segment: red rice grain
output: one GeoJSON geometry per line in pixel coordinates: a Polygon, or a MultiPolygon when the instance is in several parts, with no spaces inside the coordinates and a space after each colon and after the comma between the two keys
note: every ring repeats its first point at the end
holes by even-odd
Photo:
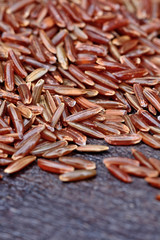
{"type": "Polygon", "coordinates": [[[72,166],[75,168],[80,169],[92,170],[96,168],[96,164],[93,162],[92,161],[77,157],[60,157],[59,160],[61,162],[64,164],[72,166]]]}
{"type": "Polygon", "coordinates": [[[156,177],[152,178],[153,177],[148,177],[144,179],[152,186],[158,188],[160,188],[160,177],[156,177]]]}
{"type": "Polygon", "coordinates": [[[36,160],[36,157],[34,156],[30,156],[32,155],[21,158],[18,160],[12,162],[12,164],[11,162],[7,168],[5,168],[4,172],[10,174],[14,173],[19,171],[31,163],[36,160]]]}
{"type": "Polygon", "coordinates": [[[129,165],[120,165],[120,169],[129,174],[134,175],[140,177],[157,177],[159,175],[158,171],[151,169],[150,169],[146,167],[137,166],[129,165]]]}
{"type": "Polygon", "coordinates": [[[128,164],[130,165],[139,166],[139,161],[123,157],[111,157],[109,158],[105,158],[104,157],[103,162],[105,165],[107,167],[111,165],[121,165],[125,164],[124,165],[128,164]]]}
{"type": "Polygon", "coordinates": [[[120,180],[126,183],[131,183],[132,181],[132,179],[126,172],[119,168],[115,165],[110,164],[112,165],[107,166],[108,171],[115,177],[120,180]]]}
{"type": "Polygon", "coordinates": [[[160,201],[160,194],[157,194],[156,196],[156,200],[160,201]]]}
{"type": "Polygon", "coordinates": [[[54,162],[49,160],[43,159],[38,159],[38,165],[41,169],[46,171],[55,173],[60,174],[62,174],[68,172],[72,172],[74,171],[74,167],[70,166],[68,166],[64,164],[58,162],[54,162]]]}
{"type": "Polygon", "coordinates": [[[59,179],[63,182],[67,182],[78,181],[87,179],[92,178],[96,176],[96,170],[77,170],[75,171],[66,173],[59,176],[59,179]]]}
{"type": "Polygon", "coordinates": [[[153,169],[152,165],[150,163],[148,158],[141,152],[133,148],[132,147],[132,151],[131,149],[133,155],[137,161],[138,160],[140,163],[140,164],[151,169],[153,169]]]}

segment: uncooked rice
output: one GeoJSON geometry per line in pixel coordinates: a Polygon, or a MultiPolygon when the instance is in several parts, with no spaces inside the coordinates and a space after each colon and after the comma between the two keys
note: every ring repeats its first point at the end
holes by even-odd
{"type": "MultiPolygon", "coordinates": [[[[46,1],[30,0],[13,1],[2,0],[0,11],[0,166],[7,166],[3,172],[10,174],[18,171],[25,167],[39,157],[38,166],[44,170],[63,174],[59,177],[62,182],[88,179],[96,175],[95,164],[85,159],[77,159],[73,156],[63,157],[74,151],[85,152],[101,152],[109,149],[107,143],[111,145],[134,145],[143,142],[153,148],[160,149],[160,44],[160,2],[152,0],[140,1],[136,0],[130,1],[109,0],[85,1],[50,0],[46,1]],[[87,136],[104,140],[104,145],[97,145],[87,144],[87,136]],[[62,163],[50,161],[59,157],[62,163]],[[74,167],[81,165],[82,169],[74,171],[74,167]]],[[[119,157],[119,159],[112,157],[103,161],[110,173],[123,182],[129,183],[133,181],[129,174],[141,177],[147,177],[146,181],[152,186],[159,187],[159,177],[160,167],[159,160],[154,158],[148,158],[136,149],[131,149],[136,160],[119,157]]],[[[160,199],[159,194],[156,199],[160,199]]]]}

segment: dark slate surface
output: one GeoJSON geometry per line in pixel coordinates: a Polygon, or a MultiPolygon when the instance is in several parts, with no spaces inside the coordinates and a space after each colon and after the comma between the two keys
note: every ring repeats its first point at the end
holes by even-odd
{"type": "MultiPolygon", "coordinates": [[[[84,154],[85,157],[97,162],[97,177],[91,180],[68,184],[59,182],[57,175],[41,171],[35,163],[20,173],[10,177],[6,175],[0,183],[0,240],[7,240],[66,240],[160,240],[160,203],[154,199],[158,190],[147,185],[143,179],[135,178],[133,184],[125,184],[120,182],[111,176],[103,165],[102,162],[103,157],[116,156],[126,156],[131,157],[131,147],[111,147],[109,151],[101,154],[84,154]]],[[[152,149],[142,144],[134,147],[145,152],[147,156],[160,157],[160,152],[152,149]]],[[[104,143],[101,141],[91,141],[95,143],[104,143]]]]}

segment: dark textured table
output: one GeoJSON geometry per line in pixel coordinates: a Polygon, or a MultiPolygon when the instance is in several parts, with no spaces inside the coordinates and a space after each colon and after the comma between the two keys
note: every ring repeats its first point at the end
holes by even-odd
{"type": "MultiPolygon", "coordinates": [[[[85,157],[94,161],[97,163],[97,177],[91,180],[74,183],[63,183],[59,181],[57,175],[45,172],[39,169],[35,163],[19,173],[11,176],[4,176],[4,180],[0,182],[0,240],[63,240],[61,239],[70,240],[156,240],[160,240],[160,202],[155,200],[155,196],[158,190],[149,186],[143,179],[135,178],[133,184],[125,184],[120,182],[110,175],[102,162],[103,157],[116,156],[126,156],[131,157],[131,147],[116,147],[110,146],[110,151],[99,154],[84,154],[85,157]]],[[[141,150],[148,156],[160,157],[160,151],[152,149],[143,144],[139,144],[134,148],[141,150]]],[[[95,141],[91,140],[92,143],[103,143],[103,141],[95,141]]]]}

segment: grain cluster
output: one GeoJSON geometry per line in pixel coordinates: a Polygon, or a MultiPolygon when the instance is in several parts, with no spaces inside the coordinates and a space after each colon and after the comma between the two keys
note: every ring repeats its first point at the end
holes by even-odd
{"type": "MultiPolygon", "coordinates": [[[[12,0],[0,0],[0,166],[7,166],[4,171],[10,174],[20,170],[38,158],[38,166],[44,170],[60,174],[60,181],[74,181],[86,179],[96,175],[95,163],[83,158],[77,158],[72,155],[66,156],[74,151],[85,152],[99,152],[109,150],[108,145],[120,145],[125,146],[138,144],[142,142],[155,149],[160,149],[160,21],[160,1],[148,0],[143,1],[133,0],[51,0],[24,0],[18,1],[12,0]],[[87,145],[87,137],[105,140],[103,145],[87,145]]],[[[145,178],[148,183],[154,186],[160,186],[159,173],[159,162],[153,158],[149,160],[139,152],[132,150],[136,160],[131,160],[123,157],[105,159],[104,163],[112,174],[124,182],[132,182],[130,174],[145,178]]]]}

